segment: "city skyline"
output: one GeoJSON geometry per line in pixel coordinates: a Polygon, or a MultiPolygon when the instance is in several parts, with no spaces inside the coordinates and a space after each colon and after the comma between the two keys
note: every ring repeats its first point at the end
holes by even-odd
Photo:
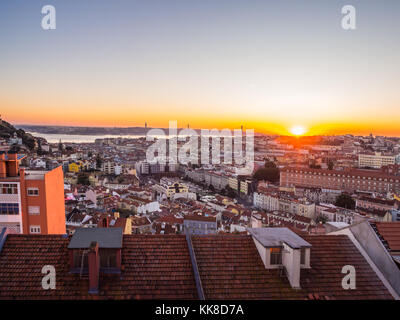
{"type": "Polygon", "coordinates": [[[302,127],[305,135],[358,134],[366,135],[371,132],[377,135],[399,136],[400,97],[397,86],[400,70],[398,51],[400,3],[389,0],[383,5],[373,1],[353,2],[357,15],[357,30],[343,30],[341,26],[341,8],[348,3],[341,1],[326,3],[310,0],[306,5],[283,0],[280,4],[261,1],[210,2],[188,3],[183,1],[151,2],[136,1],[96,2],[96,6],[75,1],[63,2],[55,0],[50,2],[57,10],[57,30],[43,30],[40,25],[42,4],[23,1],[0,3],[0,36],[7,43],[0,54],[0,105],[3,118],[14,124],[46,124],[50,125],[118,127],[141,126],[147,121],[150,127],[167,127],[169,120],[176,120],[184,128],[189,121],[191,128],[250,128],[258,132],[284,135],[293,133],[293,127],[302,127]]]}

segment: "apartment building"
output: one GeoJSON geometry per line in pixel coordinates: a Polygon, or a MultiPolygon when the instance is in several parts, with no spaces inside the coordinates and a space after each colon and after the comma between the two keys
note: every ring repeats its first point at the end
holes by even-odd
{"type": "Polygon", "coordinates": [[[167,177],[164,177],[160,179],[160,184],[158,185],[153,186],[153,190],[157,193],[158,196],[162,196],[164,195],[169,199],[175,195],[175,194],[182,193],[188,193],[189,189],[185,184],[181,184],[178,180],[171,179],[167,177]]]}
{"type": "Polygon", "coordinates": [[[253,180],[249,179],[245,179],[247,180],[240,180],[240,192],[246,195],[248,195],[252,192],[253,188],[253,180]]]}
{"type": "Polygon", "coordinates": [[[379,169],[383,167],[381,166],[392,165],[396,163],[396,156],[394,155],[387,155],[383,154],[380,152],[376,152],[374,153],[360,153],[358,156],[358,165],[361,169],[365,167],[379,169]]]}
{"type": "Polygon", "coordinates": [[[115,162],[111,161],[104,161],[102,164],[101,171],[105,172],[106,174],[115,175],[113,174],[118,175],[122,174],[123,170],[123,169],[122,165],[116,164],[115,162]]]}
{"type": "Polygon", "coordinates": [[[135,166],[136,172],[143,175],[152,174],[161,174],[167,172],[174,172],[178,171],[179,167],[179,164],[167,163],[167,164],[156,162],[152,162],[150,163],[146,161],[140,161],[135,164],[135,166]]]}
{"type": "Polygon", "coordinates": [[[394,200],[390,200],[382,198],[376,198],[364,196],[360,197],[360,198],[356,199],[356,207],[359,208],[378,210],[385,211],[383,210],[389,211],[393,209],[397,209],[396,206],[396,201],[394,200]]]}
{"type": "Polygon", "coordinates": [[[25,157],[14,153],[0,153],[0,229],[6,227],[9,233],[36,234],[66,234],[64,196],[64,185],[62,167],[58,167],[50,171],[42,171],[19,169],[19,162],[25,157]]]}
{"type": "Polygon", "coordinates": [[[381,171],[376,171],[356,169],[339,171],[340,170],[329,170],[319,169],[301,168],[287,167],[280,170],[280,186],[287,187],[299,186],[302,187],[317,187],[321,188],[342,190],[351,192],[358,191],[382,193],[393,192],[400,192],[400,176],[391,175],[381,171]]]}
{"type": "Polygon", "coordinates": [[[228,186],[228,176],[225,175],[221,173],[212,171],[205,171],[204,174],[204,183],[208,186],[212,186],[217,190],[221,190],[228,186]]]}
{"type": "Polygon", "coordinates": [[[263,188],[259,188],[259,190],[253,194],[253,203],[255,207],[269,211],[278,211],[306,217],[314,220],[316,212],[314,203],[308,201],[304,198],[299,198],[293,197],[286,193],[280,193],[272,191],[267,190],[263,188]]]}
{"type": "Polygon", "coordinates": [[[240,182],[237,175],[231,175],[233,176],[229,176],[228,181],[228,186],[232,189],[236,191],[238,191],[239,190],[240,182]]]}
{"type": "Polygon", "coordinates": [[[290,213],[293,215],[297,215],[304,216],[308,218],[313,219],[315,218],[315,204],[307,201],[306,199],[298,199],[282,198],[280,199],[279,200],[279,211],[284,212],[290,213]]]}
{"type": "Polygon", "coordinates": [[[274,211],[279,210],[279,200],[277,194],[273,194],[260,190],[258,192],[254,192],[253,195],[253,203],[255,207],[269,211],[274,211]]]}
{"type": "Polygon", "coordinates": [[[212,234],[216,234],[217,230],[217,221],[215,217],[209,217],[197,215],[186,215],[184,218],[184,223],[183,225],[185,234],[202,235],[212,234]]]}

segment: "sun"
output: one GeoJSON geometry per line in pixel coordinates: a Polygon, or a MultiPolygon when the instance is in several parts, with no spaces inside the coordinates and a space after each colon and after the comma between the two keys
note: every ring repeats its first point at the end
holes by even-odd
{"type": "Polygon", "coordinates": [[[306,131],[306,129],[304,127],[300,126],[295,126],[291,128],[290,131],[293,135],[298,136],[303,135],[306,131]]]}

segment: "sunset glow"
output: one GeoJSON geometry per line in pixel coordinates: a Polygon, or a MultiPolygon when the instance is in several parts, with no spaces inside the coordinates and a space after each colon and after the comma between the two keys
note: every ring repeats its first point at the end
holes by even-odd
{"type": "Polygon", "coordinates": [[[296,127],[292,127],[290,131],[291,131],[292,134],[298,136],[303,135],[306,131],[304,127],[300,126],[294,126],[296,127]]]}
{"type": "Polygon", "coordinates": [[[196,5],[184,1],[160,2],[101,1],[102,5],[80,4],[78,10],[68,2],[55,0],[54,4],[62,17],[62,23],[54,30],[47,32],[39,28],[37,6],[27,1],[23,20],[19,15],[20,7],[12,1],[0,2],[0,28],[5,45],[0,52],[0,108],[2,117],[15,124],[40,124],[74,126],[143,126],[146,121],[150,127],[168,127],[168,120],[175,120],[183,127],[229,129],[244,127],[262,133],[289,135],[369,134],[372,127],[374,134],[400,136],[400,92],[397,87],[400,76],[400,41],[400,2],[394,2],[386,9],[393,17],[389,18],[376,14],[375,4],[369,1],[362,1],[357,8],[366,15],[363,27],[351,32],[344,31],[340,25],[340,8],[333,2],[312,1],[306,6],[300,2],[291,3],[290,10],[279,2],[236,1],[235,5],[201,1],[196,5]],[[291,128],[298,122],[307,131],[291,128]],[[108,18],[104,19],[103,12],[107,12],[108,18]]]}

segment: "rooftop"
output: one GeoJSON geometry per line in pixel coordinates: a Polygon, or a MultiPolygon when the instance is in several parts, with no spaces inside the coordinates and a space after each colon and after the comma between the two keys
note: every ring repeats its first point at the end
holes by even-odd
{"type": "Polygon", "coordinates": [[[388,250],[391,252],[395,251],[396,252],[400,252],[400,222],[375,222],[374,224],[376,227],[377,233],[382,237],[384,242],[386,242],[388,250]]]}
{"type": "Polygon", "coordinates": [[[122,228],[114,227],[116,228],[83,228],[77,229],[72,237],[70,242],[68,246],[69,249],[86,249],[90,247],[91,242],[96,241],[100,248],[113,248],[118,249],[122,248],[122,228]]]}
{"type": "Polygon", "coordinates": [[[287,228],[247,228],[248,232],[265,247],[280,247],[284,242],[292,248],[296,249],[304,247],[311,247],[311,244],[304,240],[294,232],[287,228]]]}
{"type": "MultiPolygon", "coordinates": [[[[0,255],[0,299],[198,299],[196,286],[185,235],[124,235],[122,241],[122,261],[121,274],[100,274],[99,294],[88,294],[88,280],[69,272],[69,254],[68,245],[71,238],[55,235],[8,235],[0,255]],[[44,265],[52,265],[56,268],[57,284],[55,290],[43,290],[41,283],[43,275],[40,271],[44,265]]],[[[305,242],[311,245],[311,269],[301,269],[301,289],[292,289],[286,277],[279,276],[279,270],[265,268],[251,235],[211,235],[209,236],[193,236],[192,241],[204,294],[206,299],[306,299],[315,294],[327,299],[392,299],[391,295],[370,266],[347,236],[337,235],[302,236],[305,242]],[[355,290],[344,290],[341,283],[344,276],[341,272],[343,265],[354,265],[357,270],[357,286],[355,290]]]]}
{"type": "Polygon", "coordinates": [[[207,222],[216,222],[216,218],[214,217],[207,216],[195,215],[186,215],[185,217],[184,215],[184,220],[202,221],[207,222]]]}

